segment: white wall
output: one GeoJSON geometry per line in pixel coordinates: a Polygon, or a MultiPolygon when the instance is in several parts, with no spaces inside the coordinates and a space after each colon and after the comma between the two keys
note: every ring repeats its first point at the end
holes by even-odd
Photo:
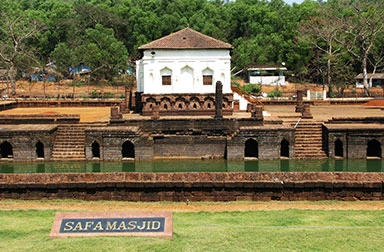
{"type": "Polygon", "coordinates": [[[215,85],[217,81],[221,81],[223,85],[223,93],[232,93],[230,86],[230,57],[229,50],[222,49],[220,50],[210,50],[146,50],[142,59],[138,60],[136,65],[137,86],[137,90],[146,94],[161,94],[184,93],[215,93],[215,85]],[[203,85],[203,71],[208,68],[213,72],[213,76],[212,85],[203,85]],[[167,72],[172,71],[172,85],[168,86],[163,86],[161,72],[167,72]]]}
{"type": "Polygon", "coordinates": [[[233,98],[234,100],[238,100],[239,102],[239,110],[241,111],[245,111],[247,110],[248,100],[245,99],[243,95],[239,95],[238,93],[234,92],[233,94],[233,98]]]}

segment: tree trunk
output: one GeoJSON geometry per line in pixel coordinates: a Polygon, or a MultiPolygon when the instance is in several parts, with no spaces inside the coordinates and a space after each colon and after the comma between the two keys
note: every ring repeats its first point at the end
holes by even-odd
{"type": "Polygon", "coordinates": [[[15,81],[16,73],[15,68],[13,63],[13,61],[10,65],[8,73],[9,80],[11,85],[11,94],[12,96],[16,95],[16,85],[15,81]]]}
{"type": "Polygon", "coordinates": [[[327,82],[329,89],[329,96],[332,97],[333,97],[332,81],[331,76],[332,76],[332,72],[331,65],[332,64],[331,60],[332,52],[333,54],[332,47],[332,43],[330,42],[328,43],[329,45],[327,59],[327,82]]]}
{"type": "Polygon", "coordinates": [[[362,62],[363,68],[363,80],[364,92],[366,96],[370,96],[370,94],[368,82],[367,65],[367,58],[366,54],[363,58],[362,62]]]}

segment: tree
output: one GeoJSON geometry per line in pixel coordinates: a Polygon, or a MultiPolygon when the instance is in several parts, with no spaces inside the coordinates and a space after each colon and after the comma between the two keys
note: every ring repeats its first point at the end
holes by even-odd
{"type": "Polygon", "coordinates": [[[384,30],[383,30],[376,41],[376,42],[372,50],[369,58],[368,59],[371,66],[372,72],[371,78],[369,78],[369,86],[372,86],[372,80],[374,76],[374,75],[377,71],[382,72],[384,71],[384,30]]]}
{"type": "Polygon", "coordinates": [[[355,58],[361,62],[361,66],[363,73],[363,83],[366,95],[369,95],[368,74],[368,70],[369,58],[379,37],[383,33],[384,27],[384,22],[383,24],[384,17],[383,2],[374,0],[365,0],[357,1],[347,0],[342,2],[347,10],[349,6],[350,13],[343,19],[344,23],[343,29],[344,29],[346,37],[341,41],[350,54],[355,58]]]}
{"type": "Polygon", "coordinates": [[[22,12],[11,8],[7,8],[2,11],[0,18],[0,59],[7,69],[9,79],[11,86],[11,95],[16,95],[16,86],[15,81],[19,63],[28,61],[35,58],[35,55],[32,48],[28,46],[28,40],[37,36],[43,28],[40,22],[37,20],[28,16],[28,12],[22,12]]]}
{"type": "Polygon", "coordinates": [[[51,54],[51,56],[54,60],[58,71],[62,73],[67,73],[69,68],[74,66],[78,64],[78,63],[74,55],[74,54],[73,50],[68,47],[66,43],[62,42],[60,43],[59,43],[51,54]]]}
{"type": "Polygon", "coordinates": [[[72,62],[78,64],[83,63],[89,66],[92,70],[91,75],[108,79],[117,74],[119,70],[124,70],[127,68],[128,54],[126,49],[123,43],[119,41],[114,37],[114,33],[112,29],[105,28],[100,24],[98,24],[93,28],[86,29],[85,35],[83,38],[83,44],[73,49],[72,55],[68,57],[72,62]]]}
{"type": "MultiPolygon", "coordinates": [[[[333,10],[335,10],[334,5],[328,4],[329,5],[322,6],[318,8],[318,13],[312,16],[307,20],[302,21],[298,29],[298,35],[299,40],[307,43],[314,47],[315,50],[319,50],[321,53],[325,55],[326,61],[327,84],[330,86],[332,83],[332,61],[336,59],[337,55],[341,52],[341,47],[339,43],[342,32],[343,23],[339,21],[340,20],[334,17],[339,14],[333,10]]],[[[320,65],[320,69],[322,69],[320,65]]]]}
{"type": "Polygon", "coordinates": [[[344,96],[344,91],[349,85],[353,84],[355,80],[353,70],[351,64],[346,63],[342,60],[337,60],[339,61],[336,61],[333,67],[332,76],[333,83],[338,94],[342,97],[344,96]]]}

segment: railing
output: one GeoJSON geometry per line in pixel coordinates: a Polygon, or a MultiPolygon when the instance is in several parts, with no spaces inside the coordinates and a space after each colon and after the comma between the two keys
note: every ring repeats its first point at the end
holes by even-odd
{"type": "Polygon", "coordinates": [[[301,116],[296,123],[294,127],[295,130],[296,128],[300,122],[302,118],[301,116]]]}

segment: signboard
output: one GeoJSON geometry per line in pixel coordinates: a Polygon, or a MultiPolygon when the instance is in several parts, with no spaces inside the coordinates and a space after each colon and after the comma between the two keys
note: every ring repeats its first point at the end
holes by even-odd
{"type": "Polygon", "coordinates": [[[56,214],[50,235],[51,238],[70,237],[108,236],[148,236],[172,238],[173,229],[172,224],[172,212],[111,212],[105,213],[71,212],[60,212],[56,214]]]}

